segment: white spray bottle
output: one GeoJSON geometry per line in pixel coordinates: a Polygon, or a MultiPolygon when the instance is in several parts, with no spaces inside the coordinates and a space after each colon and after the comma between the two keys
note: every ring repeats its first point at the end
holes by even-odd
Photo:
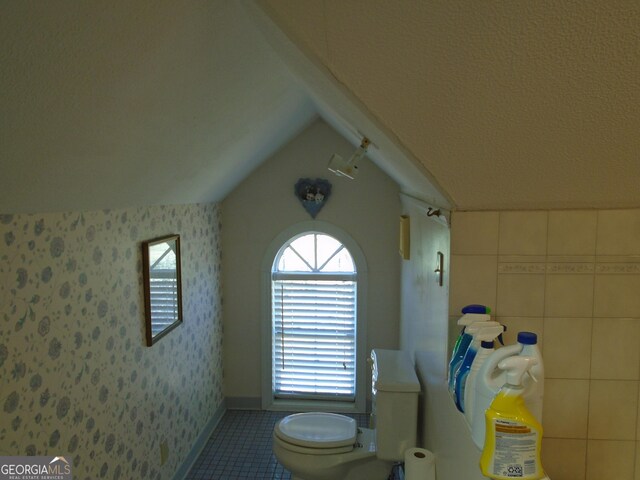
{"type": "Polygon", "coordinates": [[[462,396],[462,408],[469,426],[471,429],[471,422],[473,411],[473,406],[475,399],[475,385],[477,376],[480,369],[486,360],[494,351],[494,340],[504,332],[505,328],[503,325],[499,324],[481,328],[474,338],[480,341],[480,346],[474,359],[470,367],[468,375],[466,379],[466,384],[462,386],[463,393],[462,396]]]}
{"type": "Polygon", "coordinates": [[[528,409],[534,416],[538,422],[542,423],[543,407],[544,383],[545,376],[543,359],[537,343],[537,334],[530,332],[519,332],[518,337],[518,343],[523,345],[520,355],[531,357],[537,361],[531,368],[528,375],[523,378],[523,385],[525,390],[523,397],[528,409]]]}

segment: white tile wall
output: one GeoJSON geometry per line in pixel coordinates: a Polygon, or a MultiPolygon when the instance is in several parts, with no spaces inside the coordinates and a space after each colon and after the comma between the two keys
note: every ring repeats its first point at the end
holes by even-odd
{"type": "Polygon", "coordinates": [[[510,344],[521,329],[539,333],[546,369],[544,419],[543,464],[553,480],[640,480],[640,209],[625,210],[592,210],[493,212],[457,212],[453,214],[451,238],[452,246],[450,293],[450,320],[452,327],[462,306],[469,303],[485,303],[492,307],[494,317],[509,327],[506,338],[510,344]]]}

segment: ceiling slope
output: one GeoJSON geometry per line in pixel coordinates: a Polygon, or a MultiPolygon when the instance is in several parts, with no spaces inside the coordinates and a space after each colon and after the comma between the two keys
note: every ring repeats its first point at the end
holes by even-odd
{"type": "Polygon", "coordinates": [[[414,2],[375,0],[338,1],[257,0],[260,6],[300,48],[361,103],[396,142],[423,166],[437,185],[442,187],[457,209],[614,208],[640,206],[640,28],[640,3],[635,0],[575,0],[528,2],[468,2],[445,0],[414,2]]]}
{"type": "Polygon", "coordinates": [[[0,84],[2,111],[0,126],[0,213],[13,213],[100,209],[143,205],[209,202],[220,200],[263,160],[318,116],[313,103],[255,27],[237,1],[213,0],[138,2],[119,0],[106,2],[65,0],[56,2],[23,0],[4,4],[0,18],[0,84]]]}
{"type": "MultiPolygon", "coordinates": [[[[353,93],[337,80],[332,74],[312,53],[304,51],[304,46],[293,42],[273,20],[251,0],[243,2],[252,19],[264,34],[266,39],[303,85],[313,101],[320,116],[355,147],[359,146],[364,136],[371,141],[367,154],[367,159],[373,161],[377,166],[398,183],[403,193],[428,204],[447,210],[451,208],[451,202],[437,182],[417,159],[408,151],[391,131],[385,127],[353,93]]],[[[308,4],[311,13],[316,3],[308,4]]]]}

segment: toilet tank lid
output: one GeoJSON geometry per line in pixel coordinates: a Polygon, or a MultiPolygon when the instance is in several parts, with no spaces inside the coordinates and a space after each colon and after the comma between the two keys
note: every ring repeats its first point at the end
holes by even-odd
{"type": "Polygon", "coordinates": [[[372,372],[373,385],[376,390],[392,392],[420,392],[420,385],[412,362],[407,353],[396,350],[374,349],[371,354],[373,373],[372,372]]]}

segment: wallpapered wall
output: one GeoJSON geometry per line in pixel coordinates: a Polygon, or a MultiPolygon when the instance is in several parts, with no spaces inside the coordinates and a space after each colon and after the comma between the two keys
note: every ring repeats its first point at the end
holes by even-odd
{"type": "Polygon", "coordinates": [[[168,479],[184,460],[204,425],[222,403],[222,335],[220,285],[220,211],[216,205],[190,205],[56,214],[0,215],[0,455],[72,455],[75,478],[168,479]],[[151,348],[145,347],[140,241],[172,233],[180,233],[182,251],[184,324],[151,348]],[[160,467],[160,442],[167,441],[170,458],[160,467]]]}

